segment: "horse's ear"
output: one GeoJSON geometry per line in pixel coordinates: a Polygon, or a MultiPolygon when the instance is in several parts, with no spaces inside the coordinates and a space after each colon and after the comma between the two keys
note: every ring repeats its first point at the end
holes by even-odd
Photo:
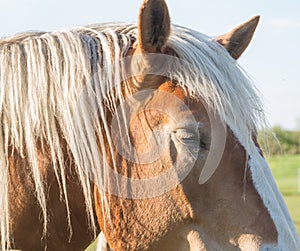
{"type": "Polygon", "coordinates": [[[259,16],[255,16],[248,21],[242,24],[234,29],[228,33],[224,35],[220,36],[216,38],[216,41],[223,45],[229,53],[234,59],[238,59],[242,54],[244,51],[248,46],[252,38],[258,24],[260,18],[259,16]]]}
{"type": "Polygon", "coordinates": [[[141,52],[154,53],[163,52],[165,46],[167,42],[170,32],[170,20],[168,8],[164,0],[144,0],[140,10],[138,21],[138,46],[141,52]]]}

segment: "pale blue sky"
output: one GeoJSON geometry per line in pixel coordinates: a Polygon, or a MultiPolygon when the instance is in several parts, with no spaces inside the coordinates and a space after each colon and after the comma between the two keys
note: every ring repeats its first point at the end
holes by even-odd
{"type": "MultiPolygon", "coordinates": [[[[169,6],[172,22],[178,24],[190,27],[209,35],[215,36],[226,32],[235,26],[258,14],[262,16],[260,24],[251,45],[239,61],[254,80],[264,96],[268,119],[272,125],[280,125],[289,129],[295,129],[297,125],[300,126],[300,17],[300,0],[294,0],[251,0],[246,1],[238,0],[217,1],[189,0],[166,0],[169,6]]],[[[142,0],[36,0],[0,0],[0,37],[9,36],[21,31],[34,30],[59,30],[87,24],[116,21],[136,21],[138,10],[142,0]]]]}

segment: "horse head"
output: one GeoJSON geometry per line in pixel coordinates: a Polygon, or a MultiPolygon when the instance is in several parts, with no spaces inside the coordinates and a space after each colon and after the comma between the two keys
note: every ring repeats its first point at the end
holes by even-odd
{"type": "MultiPolygon", "coordinates": [[[[113,136],[116,147],[111,157],[116,161],[115,169],[124,179],[113,179],[118,192],[96,187],[96,207],[100,226],[113,250],[235,250],[257,250],[267,248],[276,248],[282,237],[279,233],[278,223],[273,219],[280,209],[268,206],[266,191],[262,191],[261,186],[255,177],[268,166],[259,166],[263,159],[256,141],[255,111],[250,111],[260,106],[252,103],[257,97],[236,62],[250,42],[259,21],[259,17],[255,17],[226,34],[213,39],[203,37],[181,27],[171,26],[168,9],[164,0],[148,0],[143,3],[139,13],[137,35],[129,62],[131,73],[130,85],[133,90],[117,113],[126,113],[125,117],[114,115],[119,119],[112,119],[113,136]],[[123,126],[115,121],[126,121],[123,126]],[[103,197],[110,202],[105,204],[103,197]]],[[[270,198],[281,199],[272,194],[270,198]]],[[[273,179],[266,175],[265,179],[273,179]]]]}

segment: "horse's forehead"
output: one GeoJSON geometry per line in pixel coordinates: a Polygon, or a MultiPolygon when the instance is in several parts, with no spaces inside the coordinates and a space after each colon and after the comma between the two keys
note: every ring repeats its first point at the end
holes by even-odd
{"type": "Polygon", "coordinates": [[[158,89],[160,91],[168,92],[175,96],[177,98],[183,101],[184,101],[188,98],[184,90],[183,89],[172,82],[171,81],[167,81],[160,85],[158,89]]]}
{"type": "Polygon", "coordinates": [[[194,116],[196,116],[200,114],[201,118],[205,113],[206,117],[208,115],[206,107],[200,97],[197,100],[195,97],[191,97],[183,88],[170,81],[167,81],[160,85],[158,89],[160,91],[167,92],[171,94],[178,99],[184,103],[188,106],[189,112],[192,112],[194,116]]]}

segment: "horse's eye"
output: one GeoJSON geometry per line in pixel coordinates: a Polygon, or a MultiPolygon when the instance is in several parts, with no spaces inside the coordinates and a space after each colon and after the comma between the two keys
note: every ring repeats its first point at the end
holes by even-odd
{"type": "Polygon", "coordinates": [[[202,149],[207,149],[207,146],[205,138],[203,138],[200,134],[198,130],[187,129],[185,128],[181,129],[181,128],[173,132],[174,135],[178,141],[185,145],[193,144],[194,145],[198,143],[201,150],[202,149]]]}
{"type": "Polygon", "coordinates": [[[185,129],[177,129],[174,133],[178,140],[186,142],[195,142],[199,137],[198,133],[196,131],[185,129]]]}

